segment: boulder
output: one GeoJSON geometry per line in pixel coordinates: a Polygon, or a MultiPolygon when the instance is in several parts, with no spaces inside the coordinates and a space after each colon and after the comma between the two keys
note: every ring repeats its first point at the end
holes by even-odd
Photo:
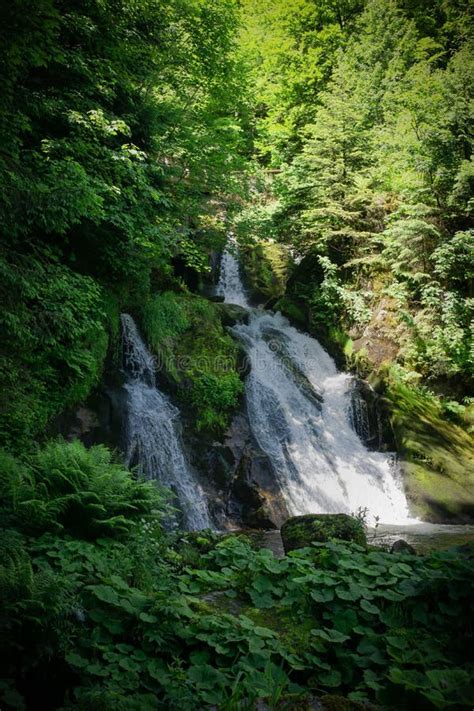
{"type": "Polygon", "coordinates": [[[249,310],[244,307],[235,304],[223,303],[216,303],[223,325],[228,326],[232,326],[238,323],[248,323],[249,317],[249,310]]]}
{"type": "Polygon", "coordinates": [[[403,553],[416,554],[415,548],[408,543],[404,539],[399,539],[392,544],[390,551],[392,553],[403,553]]]}
{"type": "Polygon", "coordinates": [[[337,539],[354,542],[366,546],[366,537],[362,523],[357,519],[346,514],[312,514],[293,517],[285,521],[281,528],[281,534],[286,554],[293,550],[309,546],[314,542],[323,543],[333,539],[337,539]]]}

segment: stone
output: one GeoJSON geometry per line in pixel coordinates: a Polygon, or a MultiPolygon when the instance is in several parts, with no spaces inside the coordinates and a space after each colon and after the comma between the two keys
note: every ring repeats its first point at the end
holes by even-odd
{"type": "Polygon", "coordinates": [[[408,543],[404,539],[399,539],[393,543],[390,549],[390,553],[403,553],[416,554],[416,550],[408,543]]]}
{"type": "Polygon", "coordinates": [[[221,303],[216,303],[215,305],[219,313],[224,326],[232,326],[238,323],[248,323],[249,317],[249,310],[244,307],[235,304],[221,303]]]}
{"type": "Polygon", "coordinates": [[[343,513],[337,514],[311,514],[289,518],[281,527],[281,534],[286,554],[293,550],[309,546],[313,543],[324,543],[334,539],[354,542],[362,546],[366,546],[366,535],[362,524],[358,519],[343,513]]]}

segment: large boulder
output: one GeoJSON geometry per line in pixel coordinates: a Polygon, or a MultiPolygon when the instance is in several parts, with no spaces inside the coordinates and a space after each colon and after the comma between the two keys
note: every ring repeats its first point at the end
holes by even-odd
{"type": "Polygon", "coordinates": [[[281,527],[281,534],[286,554],[293,550],[309,546],[313,543],[324,543],[334,539],[354,542],[366,546],[366,538],[363,525],[359,520],[346,514],[311,514],[289,518],[281,527]]]}
{"type": "Polygon", "coordinates": [[[216,306],[219,312],[220,317],[224,326],[233,326],[239,323],[248,323],[250,314],[249,310],[239,305],[227,303],[216,303],[216,306]]]}

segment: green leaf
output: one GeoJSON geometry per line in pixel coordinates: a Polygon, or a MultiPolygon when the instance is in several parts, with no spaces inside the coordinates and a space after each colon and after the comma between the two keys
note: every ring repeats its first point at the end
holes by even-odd
{"type": "Polygon", "coordinates": [[[380,614],[380,609],[375,605],[371,603],[367,600],[365,599],[361,599],[360,604],[361,608],[365,611],[371,614],[380,614]]]}
{"type": "Polygon", "coordinates": [[[342,633],[335,629],[323,628],[325,629],[314,629],[310,632],[315,636],[329,642],[336,643],[342,643],[351,638],[347,635],[342,633]]]}
{"type": "Polygon", "coordinates": [[[323,686],[332,688],[341,686],[342,680],[341,673],[334,669],[328,672],[318,672],[317,675],[318,682],[323,686]]]}
{"type": "Polygon", "coordinates": [[[85,668],[89,664],[89,660],[82,657],[79,654],[72,652],[67,653],[65,657],[67,662],[72,666],[78,668],[85,668]]]}
{"type": "Polygon", "coordinates": [[[312,599],[319,603],[323,603],[331,601],[334,599],[334,590],[321,588],[322,589],[312,591],[311,594],[312,599]]]}

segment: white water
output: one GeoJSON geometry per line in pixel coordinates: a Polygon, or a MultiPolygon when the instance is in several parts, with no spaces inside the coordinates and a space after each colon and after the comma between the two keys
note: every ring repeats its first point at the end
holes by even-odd
{"type": "Polygon", "coordinates": [[[220,276],[217,291],[219,295],[224,296],[224,302],[239,305],[248,308],[249,304],[245,293],[240,275],[238,262],[236,257],[237,247],[235,239],[231,237],[223,254],[220,267],[220,276]]]}
{"type": "MultiPolygon", "coordinates": [[[[253,309],[248,325],[238,325],[233,329],[245,345],[252,368],[246,382],[246,399],[250,425],[255,439],[271,460],[275,474],[291,515],[310,513],[355,512],[360,508],[367,508],[370,523],[377,515],[383,523],[407,523],[411,521],[395,456],[368,450],[351,425],[351,404],[352,376],[338,371],[333,360],[315,339],[299,332],[280,314],[253,309]]],[[[226,302],[249,307],[241,281],[235,251],[232,246],[224,252],[220,286],[226,302]]]]}
{"type": "Polygon", "coordinates": [[[156,389],[154,360],[142,341],[135,323],[129,314],[121,314],[123,341],[124,365],[128,378],[125,387],[127,394],[126,455],[126,466],[136,464],[138,472],[149,479],[155,479],[175,492],[183,515],[185,528],[197,530],[212,526],[207,508],[204,493],[186,459],[180,435],[179,420],[179,413],[166,396],[156,389]]]}

